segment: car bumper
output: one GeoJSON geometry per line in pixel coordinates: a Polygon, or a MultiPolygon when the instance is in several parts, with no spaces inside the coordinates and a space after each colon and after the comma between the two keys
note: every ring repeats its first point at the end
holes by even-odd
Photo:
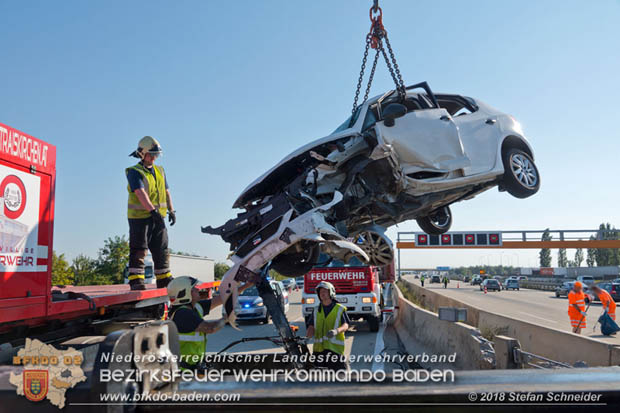
{"type": "Polygon", "coordinates": [[[265,307],[260,307],[258,308],[249,308],[245,309],[237,310],[235,312],[237,319],[242,320],[265,319],[267,312],[265,307]]]}

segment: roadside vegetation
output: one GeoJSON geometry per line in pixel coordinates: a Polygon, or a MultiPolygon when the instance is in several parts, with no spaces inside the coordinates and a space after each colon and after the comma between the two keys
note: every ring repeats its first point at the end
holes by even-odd
{"type": "MultiPolygon", "coordinates": [[[[83,254],[76,256],[70,264],[64,254],[54,251],[52,258],[52,285],[98,285],[119,284],[123,283],[123,272],[129,261],[129,243],[125,235],[107,238],[104,242],[103,247],[99,249],[97,258],[92,258],[83,254]]],[[[229,269],[228,265],[224,263],[215,263],[215,270],[216,279],[220,279],[223,274],[229,269]]],[[[180,251],[170,250],[171,254],[194,256],[198,255],[180,251]]]]}

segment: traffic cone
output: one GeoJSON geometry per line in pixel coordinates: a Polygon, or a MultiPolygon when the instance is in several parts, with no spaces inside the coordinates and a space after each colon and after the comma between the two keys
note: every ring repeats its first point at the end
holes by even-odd
{"type": "Polygon", "coordinates": [[[487,288],[485,285],[484,290],[484,294],[487,294],[487,288]]]}

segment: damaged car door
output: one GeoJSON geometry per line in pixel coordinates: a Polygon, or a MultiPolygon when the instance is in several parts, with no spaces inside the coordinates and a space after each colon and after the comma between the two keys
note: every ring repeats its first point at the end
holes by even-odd
{"type": "MultiPolygon", "coordinates": [[[[407,113],[400,117],[393,119],[382,116],[382,120],[376,123],[377,140],[381,144],[390,145],[395,152],[404,175],[411,179],[422,179],[447,177],[452,172],[460,170],[469,166],[471,162],[465,153],[460,137],[458,128],[450,115],[445,109],[437,107],[429,100],[421,95],[407,97],[407,113]]],[[[399,103],[388,103],[382,113],[390,112],[390,105],[399,105],[399,103]]]]}

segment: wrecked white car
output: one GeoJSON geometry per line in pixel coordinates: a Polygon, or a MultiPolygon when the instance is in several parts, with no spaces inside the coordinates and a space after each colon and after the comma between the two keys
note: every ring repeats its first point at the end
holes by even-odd
{"type": "Polygon", "coordinates": [[[310,143],[292,153],[246,188],[232,206],[246,210],[220,228],[206,228],[205,232],[219,235],[230,244],[234,257],[241,260],[287,226],[306,212],[319,208],[319,221],[304,238],[273,258],[272,267],[284,275],[297,276],[305,273],[316,263],[320,250],[343,259],[350,254],[359,254],[358,245],[373,265],[383,265],[392,261],[393,255],[391,244],[383,234],[386,227],[414,218],[426,233],[437,234],[447,232],[452,223],[451,204],[471,198],[484,191],[496,186],[518,198],[525,198],[537,193],[541,179],[534,163],[533,151],[516,120],[475,99],[458,95],[434,94],[425,82],[407,88],[406,98],[402,100],[394,90],[367,101],[330,135],[310,143]]]}
{"type": "MultiPolygon", "coordinates": [[[[465,96],[433,93],[427,83],[423,82],[406,88],[404,95],[393,91],[366,101],[339,127],[330,135],[310,143],[292,153],[246,188],[232,206],[245,210],[219,228],[205,227],[202,232],[221,236],[231,247],[231,259],[235,264],[224,276],[220,290],[229,321],[234,325],[233,307],[237,299],[237,285],[243,281],[256,281],[262,296],[273,295],[264,280],[269,266],[284,275],[292,277],[303,275],[315,265],[321,252],[346,262],[354,255],[377,267],[391,263],[394,256],[392,243],[384,234],[387,227],[414,218],[426,233],[439,234],[448,231],[452,223],[451,204],[471,198],[495,186],[519,198],[525,198],[537,193],[541,179],[534,163],[533,152],[517,121],[477,100],[465,96]]],[[[274,325],[285,325],[274,318],[274,325]]]]}

